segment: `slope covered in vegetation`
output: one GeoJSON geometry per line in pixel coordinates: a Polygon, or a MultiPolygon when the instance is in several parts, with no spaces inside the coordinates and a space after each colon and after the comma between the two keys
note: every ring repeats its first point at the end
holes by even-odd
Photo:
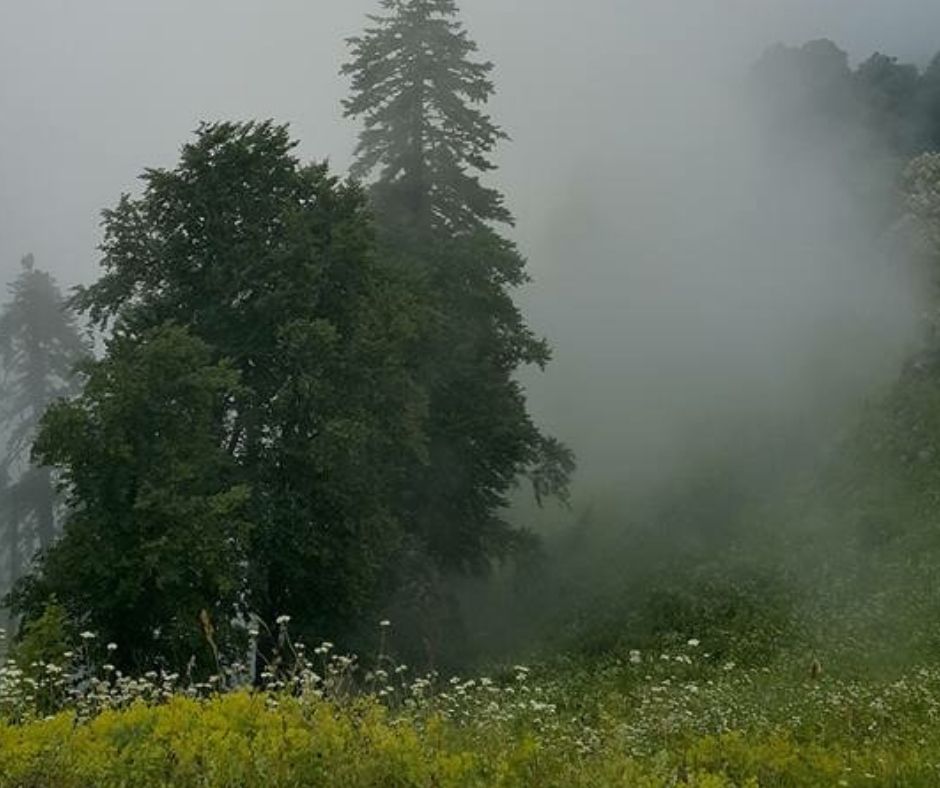
{"type": "Polygon", "coordinates": [[[934,785],[938,779],[940,675],[935,668],[910,670],[889,680],[855,680],[826,676],[817,665],[779,664],[773,668],[745,668],[713,658],[707,641],[692,640],[668,653],[633,651],[592,662],[563,662],[532,672],[520,666],[470,680],[410,676],[406,668],[363,674],[345,656],[328,657],[329,643],[309,662],[300,657],[287,674],[269,675],[264,688],[218,693],[211,683],[186,686],[177,676],[152,674],[132,680],[104,667],[82,679],[82,689],[66,697],[67,674],[44,665],[35,685],[9,668],[0,675],[0,785],[86,786],[151,785],[545,786],[934,785]],[[58,693],[67,709],[44,718],[27,698],[58,693]]]}
{"type": "MultiPolygon", "coordinates": [[[[940,348],[935,289],[911,296],[924,309],[923,338],[895,380],[810,417],[797,406],[755,426],[753,436],[721,435],[719,450],[662,471],[658,486],[590,498],[580,486],[557,531],[535,537],[514,491],[524,481],[537,507],[550,497],[570,504],[574,454],[534,419],[520,373],[549,363],[551,348],[528,324],[515,296],[528,279],[526,261],[505,228],[514,222],[502,194],[484,183],[506,134],[484,111],[495,87],[451,0],[384,0],[342,70],[353,82],[344,114],[363,123],[351,180],[299,160],[290,131],[274,121],[202,124],[173,167],[145,170],[142,190],[104,213],[101,278],[63,303],[50,278],[27,263],[0,321],[0,357],[17,407],[6,413],[8,459],[0,464],[5,584],[18,581],[5,601],[19,618],[0,677],[0,786],[251,786],[937,785],[940,781],[940,444],[940,348]],[[102,329],[101,356],[71,367],[87,352],[70,309],[102,329]],[[56,328],[42,343],[27,317],[56,328]]],[[[847,215],[865,226],[849,248],[876,247],[869,264],[918,267],[919,282],[935,279],[940,253],[940,155],[940,59],[923,71],[878,54],[855,69],[831,41],[770,49],[751,74],[767,146],[784,159],[810,149],[831,169],[847,215]]],[[[846,356],[873,355],[871,348],[845,347],[846,356]]],[[[872,334],[844,332],[846,346],[872,334]]]]}

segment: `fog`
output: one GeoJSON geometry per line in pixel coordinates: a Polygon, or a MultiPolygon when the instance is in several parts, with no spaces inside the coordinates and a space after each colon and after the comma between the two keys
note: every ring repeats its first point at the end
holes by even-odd
{"type": "MultiPolygon", "coordinates": [[[[877,50],[922,64],[936,50],[940,7],[934,0],[597,0],[580,4],[541,0],[464,0],[462,14],[484,57],[497,62],[494,116],[514,138],[500,152],[494,183],[504,190],[519,222],[513,233],[528,256],[534,282],[521,296],[533,325],[555,346],[555,362],[545,375],[525,375],[534,408],[541,422],[570,442],[581,458],[581,477],[605,482],[661,476],[688,456],[739,440],[757,424],[816,432],[890,378],[917,334],[917,299],[923,285],[903,261],[889,258],[873,242],[863,207],[853,203],[828,165],[824,147],[794,158],[777,155],[744,99],[747,70],[768,44],[829,37],[859,60],[877,50]]],[[[267,118],[290,122],[304,158],[329,158],[339,172],[349,164],[357,128],[341,118],[343,38],[358,33],[372,0],[144,2],[140,0],[2,0],[0,27],[0,272],[9,279],[28,250],[65,285],[91,280],[96,272],[99,211],[136,186],[135,178],[146,166],[171,166],[182,143],[201,120],[267,118]]]]}

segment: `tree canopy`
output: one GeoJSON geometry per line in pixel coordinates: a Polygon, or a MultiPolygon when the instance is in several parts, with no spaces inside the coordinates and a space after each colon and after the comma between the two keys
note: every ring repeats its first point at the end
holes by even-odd
{"type": "Polygon", "coordinates": [[[899,62],[897,58],[876,52],[853,69],[846,53],[829,39],[821,39],[796,47],[777,45],[767,50],[755,66],[756,88],[763,97],[765,106],[772,108],[774,121],[789,129],[828,128],[840,134],[842,144],[862,157],[895,156],[903,160],[937,148],[940,138],[940,54],[923,71],[913,64],[899,62]]]}
{"type": "MultiPolygon", "coordinates": [[[[227,575],[225,601],[238,586],[241,606],[271,621],[279,614],[292,614],[298,628],[340,634],[379,603],[378,591],[405,528],[395,507],[404,466],[425,456],[425,399],[408,366],[418,312],[410,294],[375,260],[372,230],[364,192],[329,175],[324,165],[300,165],[286,129],[271,123],[223,124],[203,125],[174,170],[147,170],[141,198],[126,197],[105,214],[104,273],[97,283],[79,292],[74,303],[115,334],[104,359],[88,372],[95,384],[81,401],[49,414],[40,437],[41,458],[65,470],[73,513],[82,512],[42,568],[45,584],[76,609],[113,612],[101,625],[116,637],[120,619],[133,617],[140,588],[129,597],[100,598],[108,584],[75,585],[65,579],[72,555],[94,554],[128,528],[142,505],[154,530],[127,561],[160,561],[148,554],[155,542],[177,554],[177,529],[193,529],[181,542],[190,556],[215,554],[220,568],[240,566],[238,580],[227,575]],[[252,528],[225,532],[220,523],[202,527],[190,514],[221,518],[235,488],[248,492],[239,514],[252,528]],[[92,482],[78,472],[77,460],[86,456],[79,423],[103,429],[102,445],[88,460],[92,482]],[[152,440],[132,440],[134,412],[147,413],[150,396],[166,422],[147,427],[152,440]],[[192,383],[180,390],[160,385],[161,363],[192,383]],[[127,399],[124,409],[104,408],[107,401],[127,399]],[[226,385],[224,398],[205,387],[226,385]],[[232,553],[246,557],[244,567],[230,560],[232,553]],[[112,517],[87,516],[108,507],[112,517]],[[221,365],[238,378],[224,377],[221,365]]],[[[192,606],[171,594],[173,601],[146,619],[147,628],[169,630],[170,618],[187,610],[189,632],[198,630],[192,606]]],[[[123,583],[140,584],[140,572],[112,561],[106,572],[120,572],[123,583]]]]}
{"type": "Polygon", "coordinates": [[[80,398],[55,404],[46,412],[35,450],[37,461],[60,469],[69,505],[64,537],[45,555],[41,574],[19,592],[22,605],[39,608],[52,597],[63,602],[76,624],[122,645],[121,661],[165,658],[169,666],[185,664],[193,652],[212,659],[196,625],[203,610],[223,631],[236,612],[248,548],[248,486],[242,482],[235,459],[224,450],[232,427],[221,416],[240,393],[237,373],[224,362],[214,361],[212,349],[180,327],[164,326],[133,339],[120,335],[111,341],[102,361],[86,364],[87,383],[80,398]]]}
{"type": "MultiPolygon", "coordinates": [[[[537,497],[565,496],[574,458],[565,446],[536,428],[516,374],[522,365],[548,363],[548,345],[528,328],[512,293],[528,279],[517,247],[494,230],[491,223],[512,221],[500,192],[482,185],[478,176],[494,168],[488,156],[504,135],[480,109],[492,93],[491,64],[471,61],[474,49],[450,0],[384,0],[385,11],[353,46],[353,92],[345,111],[366,121],[354,173],[379,175],[369,188],[336,179],[323,164],[300,164],[286,127],[269,122],[203,124],[173,169],[145,170],[141,196],[124,195],[104,216],[103,275],[74,296],[73,305],[111,335],[104,358],[84,367],[90,384],[82,396],[52,408],[44,419],[35,456],[60,472],[70,509],[65,532],[16,599],[34,619],[53,596],[76,621],[86,620],[123,646],[121,659],[175,658],[207,638],[207,618],[219,630],[253,613],[268,621],[287,614],[299,635],[342,637],[396,604],[417,605],[421,616],[438,616],[448,605],[440,578],[448,572],[482,572],[533,541],[505,516],[513,488],[527,476],[537,497]]],[[[425,635],[428,656],[440,649],[441,632],[425,635]]]]}

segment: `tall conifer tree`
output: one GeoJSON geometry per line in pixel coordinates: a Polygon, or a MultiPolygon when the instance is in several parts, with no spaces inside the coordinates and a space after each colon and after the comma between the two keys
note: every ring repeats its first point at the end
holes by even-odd
{"type": "Polygon", "coordinates": [[[72,370],[87,350],[73,315],[67,307],[54,279],[47,273],[35,267],[33,255],[28,255],[22,259],[21,273],[10,287],[10,299],[0,312],[0,365],[3,375],[0,390],[6,450],[0,466],[0,474],[6,482],[2,489],[2,540],[7,552],[8,582],[15,581],[35,551],[50,547],[55,534],[55,495],[49,469],[31,466],[30,451],[42,414],[51,403],[74,392],[78,382],[72,370]]]}
{"type": "Polygon", "coordinates": [[[478,176],[495,168],[489,156],[505,134],[482,109],[493,93],[492,63],[472,60],[478,46],[471,41],[458,18],[454,0],[381,0],[387,15],[369,17],[372,23],[362,36],[350,39],[353,58],[342,70],[352,78],[352,96],[343,104],[347,116],[362,118],[365,126],[360,138],[352,174],[363,179],[378,171],[375,195],[378,208],[421,232],[432,228],[455,234],[476,230],[489,221],[511,223],[512,218],[499,191],[482,185],[478,176]]]}
{"type": "Polygon", "coordinates": [[[350,39],[352,58],[342,71],[351,78],[352,93],[344,105],[346,115],[363,120],[353,175],[372,180],[371,192],[387,257],[404,261],[428,307],[423,341],[416,364],[429,395],[429,455],[427,464],[415,470],[403,498],[407,521],[414,523],[423,546],[440,566],[477,571],[529,540],[503,518],[509,492],[520,476],[529,475],[537,495],[564,494],[573,463],[569,449],[538,431],[528,412],[524,393],[514,374],[527,364],[546,365],[551,354],[545,341],[532,334],[512,297],[512,289],[528,281],[524,261],[514,244],[494,231],[493,225],[513,223],[501,192],[481,184],[480,177],[495,168],[490,155],[506,135],[483,110],[493,91],[492,64],[474,59],[477,48],[464,29],[454,0],[382,0],[383,14],[372,16],[363,36],[350,39]]]}

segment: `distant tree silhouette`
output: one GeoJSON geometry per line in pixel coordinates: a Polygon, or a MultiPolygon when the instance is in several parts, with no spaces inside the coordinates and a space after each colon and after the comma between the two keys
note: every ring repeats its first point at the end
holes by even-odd
{"type": "Polygon", "coordinates": [[[35,266],[32,254],[23,257],[19,275],[10,286],[10,299],[0,310],[0,412],[5,440],[5,454],[0,462],[0,540],[6,552],[7,586],[17,580],[37,550],[50,548],[56,533],[55,494],[50,469],[35,467],[30,461],[30,452],[42,414],[51,403],[76,392],[79,380],[74,374],[75,364],[89,352],[75,319],[53,278],[35,266]]]}

